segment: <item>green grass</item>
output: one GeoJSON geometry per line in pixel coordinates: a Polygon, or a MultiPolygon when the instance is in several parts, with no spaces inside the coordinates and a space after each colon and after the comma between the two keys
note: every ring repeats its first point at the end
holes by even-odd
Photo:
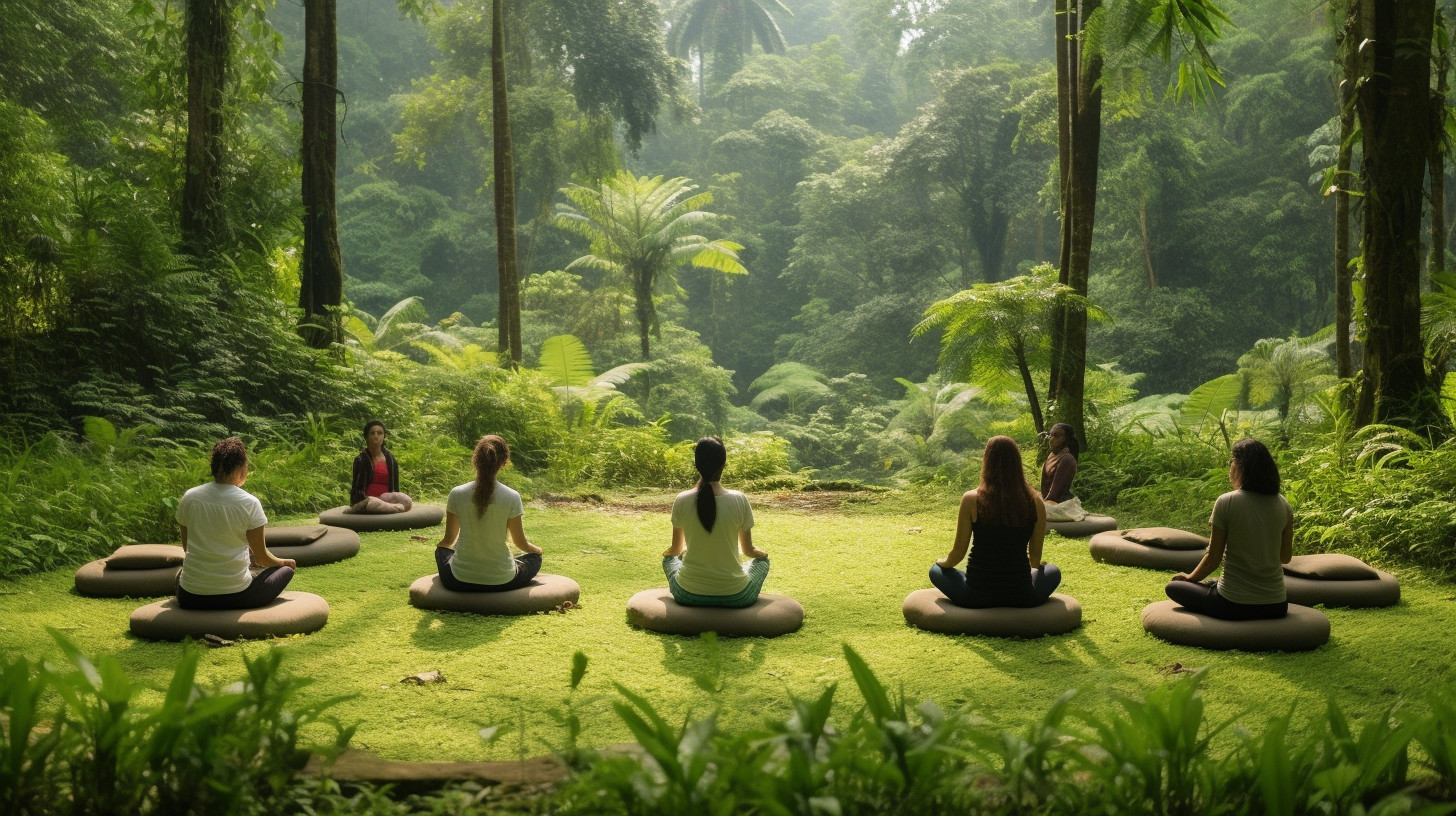
{"type": "MultiPolygon", "coordinates": [[[[301,570],[289,588],[323,595],[331,605],[330,623],[319,633],[275,642],[286,654],[284,668],[316,681],[300,693],[303,700],[353,694],[334,714],[359,728],[353,744],[400,760],[508,758],[560,748],[565,732],[548,716],[566,697],[573,652],[583,651],[592,661],[579,695],[585,695],[583,743],[597,746],[631,740],[611,708],[613,680],[643,695],[671,721],[719,707],[726,728],[789,713],[789,692],[808,697],[830,682],[853,687],[841,644],[851,644],[888,687],[950,707],[966,706],[993,725],[1018,728],[1043,716],[1065,689],[1079,689],[1078,709],[1097,710],[1171,681],[1173,665],[1211,668],[1203,687],[1212,722],[1234,717],[1254,728],[1299,700],[1294,729],[1324,714],[1324,699],[1333,697],[1355,721],[1384,714],[1398,700],[1418,701],[1447,676],[1456,648],[1448,634],[1456,625],[1452,588],[1397,568],[1404,590],[1400,606],[1381,610],[1330,610],[1332,641],[1316,652],[1290,655],[1212,652],[1162,643],[1142,633],[1137,612],[1162,596],[1164,573],[1091,562],[1084,540],[1048,539],[1047,558],[1063,568],[1063,588],[1084,606],[1083,627],[1070,635],[1029,641],[935,635],[906,627],[898,608],[905,594],[928,585],[926,569],[949,549],[956,507],[953,496],[921,493],[837,505],[843,496],[755,496],[755,541],[774,557],[766,591],[792,595],[807,609],[804,628],[778,639],[725,639],[715,644],[634,630],[625,623],[625,601],[638,590],[663,585],[659,553],[669,543],[668,494],[627,496],[609,505],[527,506],[526,531],[545,551],[545,571],[569,575],[582,585],[581,608],[564,613],[505,619],[418,611],[407,604],[407,586],[433,569],[432,552],[440,530],[366,534],[360,555],[345,562],[301,570]],[[403,686],[400,678],[427,670],[442,671],[446,684],[403,686]],[[694,682],[704,674],[717,677],[718,692],[710,695],[694,682]],[[491,724],[504,734],[489,746],[476,733],[491,724]]],[[[59,629],[88,654],[112,653],[134,679],[161,688],[186,646],[137,641],[127,633],[127,616],[140,601],[81,598],[72,592],[71,572],[63,571],[0,582],[0,646],[6,653],[58,660],[61,654],[45,628],[59,629]]],[[[203,654],[198,678],[224,684],[243,675],[241,656],[275,646],[256,641],[203,654]]]]}

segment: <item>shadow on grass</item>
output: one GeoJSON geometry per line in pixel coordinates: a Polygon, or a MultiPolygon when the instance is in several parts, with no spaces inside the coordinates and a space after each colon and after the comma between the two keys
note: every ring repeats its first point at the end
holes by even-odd
{"type": "Polygon", "coordinates": [[[767,640],[763,638],[712,638],[675,635],[657,635],[663,652],[662,665],[668,674],[700,683],[709,682],[719,688],[732,679],[760,675],[767,651],[767,640]]]}
{"type": "Polygon", "coordinates": [[[463,651],[498,640],[504,631],[519,620],[521,616],[482,615],[473,613],[426,610],[419,610],[419,617],[410,639],[416,647],[430,651],[454,652],[463,651]]]}

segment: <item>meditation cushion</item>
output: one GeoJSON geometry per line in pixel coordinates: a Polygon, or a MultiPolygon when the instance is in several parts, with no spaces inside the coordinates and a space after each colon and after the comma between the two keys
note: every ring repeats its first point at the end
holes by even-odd
{"type": "Polygon", "coordinates": [[[1148,546],[1174,550],[1205,550],[1210,543],[1208,538],[1199,534],[1174,528],[1164,527],[1148,527],[1117,531],[1123,539],[1148,546]]]}
{"type": "Polygon", "coordinates": [[[1141,613],[1143,629],[1156,637],[1176,644],[1215,649],[1235,649],[1245,651],[1303,651],[1315,649],[1328,641],[1330,634],[1329,619],[1321,612],[1309,607],[1291,603],[1285,618],[1250,621],[1228,621],[1194,613],[1169,600],[1149,604],[1141,613]]]}
{"type": "Polygon", "coordinates": [[[181,566],[185,557],[185,552],[180,545],[166,544],[137,544],[121,546],[110,556],[103,560],[109,569],[118,570],[146,570],[161,569],[181,566]]]}
{"type": "Polygon", "coordinates": [[[928,588],[911,592],[902,603],[902,612],[908,624],[928,631],[949,634],[966,634],[1005,637],[1032,637],[1069,632],[1080,625],[1082,614],[1081,605],[1069,595],[1055,594],[1039,606],[1027,608],[1003,607],[975,609],[954,605],[939,589],[928,588]]]}
{"type": "Polygon", "coordinates": [[[1341,553],[1323,553],[1317,554],[1294,556],[1283,568],[1285,574],[1309,579],[1342,581],[1349,580],[1373,580],[1379,577],[1378,571],[1353,556],[1341,553]]]}
{"type": "Polygon", "coordinates": [[[1073,538],[1087,537],[1093,534],[1116,529],[1116,521],[1113,517],[1102,515],[1087,514],[1081,521],[1069,521],[1047,522],[1048,531],[1055,532],[1064,537],[1073,538]]]}
{"type": "Polygon", "coordinates": [[[666,634],[696,635],[711,631],[723,636],[748,636],[773,637],[797,631],[803,624],[804,608],[791,597],[762,592],[753,605],[737,608],[684,606],[674,600],[669,589],[665,587],[641,591],[629,599],[627,606],[628,622],[636,627],[666,634]]]}
{"type": "Polygon", "coordinates": [[[93,597],[157,597],[175,594],[180,566],[175,566],[146,569],[127,569],[110,567],[105,559],[90,562],[79,568],[75,575],[75,589],[78,594],[93,597]]]}
{"type": "Polygon", "coordinates": [[[563,576],[540,572],[530,585],[517,589],[501,592],[458,592],[447,589],[440,581],[438,573],[418,578],[409,588],[410,603],[418,609],[464,612],[489,615],[523,615],[554,610],[566,602],[578,603],[581,589],[573,579],[563,576]]]}
{"type": "Polygon", "coordinates": [[[138,637],[155,640],[199,639],[208,634],[228,639],[275,637],[316,631],[326,624],[329,612],[328,604],[321,596],[306,592],[286,591],[268,605],[260,608],[241,610],[186,610],[178,606],[175,597],[137,608],[130,616],[130,631],[138,637]]]}
{"type": "Polygon", "coordinates": [[[1135,542],[1125,539],[1121,531],[1111,531],[1094,534],[1089,543],[1089,551],[1094,560],[1115,565],[1141,567],[1176,572],[1187,572],[1196,567],[1202,557],[1202,551],[1182,549],[1168,549],[1135,542]]]}
{"type": "Polygon", "coordinates": [[[360,548],[360,539],[358,533],[344,528],[314,525],[302,527],[265,528],[265,543],[270,552],[277,558],[293,559],[298,567],[313,566],[345,560],[357,554],[360,548]],[[291,544],[287,542],[300,541],[303,536],[311,535],[316,529],[325,531],[318,537],[311,539],[306,543],[291,544]]]}
{"type": "Polygon", "coordinates": [[[320,513],[319,523],[328,526],[341,527],[359,532],[382,531],[393,531],[425,528],[435,526],[442,522],[445,516],[445,508],[438,505],[416,504],[408,511],[400,513],[376,514],[347,512],[349,506],[342,506],[330,509],[320,513]]]}

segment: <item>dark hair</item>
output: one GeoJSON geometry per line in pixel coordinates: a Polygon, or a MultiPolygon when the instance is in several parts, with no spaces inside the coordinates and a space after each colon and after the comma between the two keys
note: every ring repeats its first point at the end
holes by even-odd
{"type": "Polygon", "coordinates": [[[1277,464],[1266,446],[1256,439],[1246,438],[1236,442],[1232,449],[1233,472],[1231,476],[1235,488],[1265,495],[1277,495],[1280,490],[1280,478],[1277,464]]]}
{"type": "Polygon", "coordinates": [[[377,426],[384,430],[387,438],[388,433],[387,429],[382,421],[378,419],[371,419],[364,424],[362,432],[367,444],[368,436],[371,428],[377,426]]]}
{"type": "Polygon", "coordinates": [[[215,480],[220,480],[232,474],[240,467],[246,467],[248,459],[244,444],[239,437],[229,437],[219,441],[213,446],[210,464],[211,472],[215,480]]]}
{"type": "Polygon", "coordinates": [[[1034,523],[1036,516],[1034,493],[1026,480],[1023,470],[1021,452],[1014,440],[1006,436],[995,436],[988,440],[983,453],[977,497],[977,521],[1010,526],[1019,526],[1034,523]]]}
{"type": "Polygon", "coordinates": [[[696,509],[698,518],[705,530],[711,532],[716,521],[717,505],[710,482],[719,481],[726,464],[726,449],[721,440],[713,437],[703,437],[697,441],[694,452],[694,465],[700,477],[696,498],[696,509]]]}
{"type": "Polygon", "coordinates": [[[474,492],[472,498],[478,518],[483,515],[492,497],[498,472],[509,461],[509,448],[507,443],[501,436],[492,434],[481,437],[475,447],[472,459],[476,475],[474,492]]]}
{"type": "Polygon", "coordinates": [[[1049,430],[1053,430],[1062,429],[1066,442],[1066,449],[1070,452],[1074,459],[1079,457],[1080,451],[1080,444],[1076,434],[1071,425],[1067,423],[1055,423],[1049,430]]]}

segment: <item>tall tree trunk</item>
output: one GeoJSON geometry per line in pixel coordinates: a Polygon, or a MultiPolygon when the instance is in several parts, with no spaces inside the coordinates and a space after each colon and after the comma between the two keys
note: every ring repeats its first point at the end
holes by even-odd
{"type": "Polygon", "coordinates": [[[1045,422],[1037,395],[1034,381],[1032,376],[1024,347],[1018,343],[1015,354],[1019,371],[1028,400],[1028,404],[1033,420],[1035,432],[1039,435],[1045,431],[1045,422]]]}
{"type": "Polygon", "coordinates": [[[181,248],[186,253],[201,258],[224,248],[228,233],[223,196],[222,177],[225,86],[233,51],[232,24],[236,0],[188,0],[185,10],[188,116],[185,164],[186,169],[180,218],[181,248]]]}
{"type": "Polygon", "coordinates": [[[1340,64],[1340,78],[1336,96],[1339,107],[1339,140],[1335,179],[1335,245],[1334,250],[1336,371],[1339,378],[1346,380],[1354,376],[1351,342],[1351,329],[1353,321],[1353,306],[1350,240],[1350,197],[1348,192],[1352,184],[1351,168],[1356,118],[1354,94],[1358,76],[1359,59],[1354,47],[1358,30],[1358,5],[1351,0],[1337,35],[1337,58],[1340,64]]]}
{"type": "Polygon", "coordinates": [[[343,274],[337,227],[336,196],[337,122],[337,55],[336,0],[305,0],[305,42],[303,96],[302,198],[304,207],[300,305],[304,313],[300,330],[306,341],[315,348],[325,348],[342,339],[339,308],[342,304],[343,274]]]}
{"type": "Polygon", "coordinates": [[[1139,206],[1139,223],[1141,243],[1143,252],[1150,290],[1158,289],[1158,284],[1150,247],[1150,238],[1147,223],[1147,195],[1145,190],[1141,196],[1139,206]]]}
{"type": "Polygon", "coordinates": [[[522,358],[519,291],[519,277],[515,217],[516,212],[513,151],[507,92],[504,0],[492,0],[492,50],[491,61],[494,191],[494,200],[498,271],[498,342],[500,353],[508,355],[511,366],[519,366],[522,358]]]}
{"type": "MultiPolygon", "coordinates": [[[[1436,87],[1431,96],[1431,144],[1427,163],[1430,188],[1429,220],[1430,228],[1430,244],[1427,265],[1428,280],[1432,285],[1444,277],[1447,241],[1444,156],[1448,146],[1445,137],[1445,127],[1447,116],[1447,95],[1449,90],[1450,48],[1448,44],[1437,50],[1433,68],[1437,72],[1436,87]]],[[[1432,390],[1439,394],[1443,386],[1449,358],[1444,349],[1432,357],[1429,368],[1432,390]]],[[[1446,29],[1444,11],[1438,7],[1438,29],[1446,29]]],[[[1439,37],[1436,42],[1444,42],[1446,37],[1439,37]]]]}
{"type": "MultiPolygon", "coordinates": [[[[1072,60],[1074,97],[1070,106],[1070,168],[1064,171],[1065,195],[1062,204],[1065,244],[1062,251],[1064,265],[1058,277],[1078,295],[1087,296],[1091,248],[1094,229],[1099,161],[1102,96],[1100,87],[1101,57],[1084,53],[1081,47],[1080,36],[1073,40],[1072,60]]],[[[1084,306],[1074,305],[1063,310],[1058,347],[1052,348],[1057,370],[1055,411],[1057,420],[1070,424],[1079,434],[1083,432],[1087,315],[1084,306]]],[[[1077,26],[1084,26],[1087,19],[1101,6],[1101,0],[1082,0],[1076,19],[1077,26]]]]}
{"type": "Polygon", "coordinates": [[[1426,375],[1420,320],[1421,291],[1422,185],[1431,138],[1430,71],[1429,46],[1433,36],[1435,0],[1361,0],[1361,83],[1355,96],[1364,139],[1362,174],[1365,190],[1364,253],[1367,347],[1363,388],[1368,391],[1369,415],[1356,417],[1362,425],[1374,420],[1421,427],[1438,420],[1439,408],[1426,375]]]}
{"type": "Polygon", "coordinates": [[[635,310],[638,324],[641,354],[643,362],[650,359],[650,336],[656,319],[653,299],[654,277],[645,269],[630,269],[634,290],[635,310]]]}
{"type": "MultiPolygon", "coordinates": [[[[1073,34],[1078,30],[1075,21],[1078,0],[1054,0],[1054,26],[1058,119],[1058,154],[1059,226],[1060,230],[1058,267],[1060,284],[1067,284],[1067,274],[1070,267],[1071,223],[1066,210],[1070,198],[1069,181],[1072,165],[1072,136],[1071,129],[1077,85],[1073,34]]],[[[1064,345],[1064,310],[1058,307],[1051,320],[1050,342],[1052,351],[1047,399],[1054,405],[1059,401],[1062,360],[1059,351],[1064,345]]]]}

